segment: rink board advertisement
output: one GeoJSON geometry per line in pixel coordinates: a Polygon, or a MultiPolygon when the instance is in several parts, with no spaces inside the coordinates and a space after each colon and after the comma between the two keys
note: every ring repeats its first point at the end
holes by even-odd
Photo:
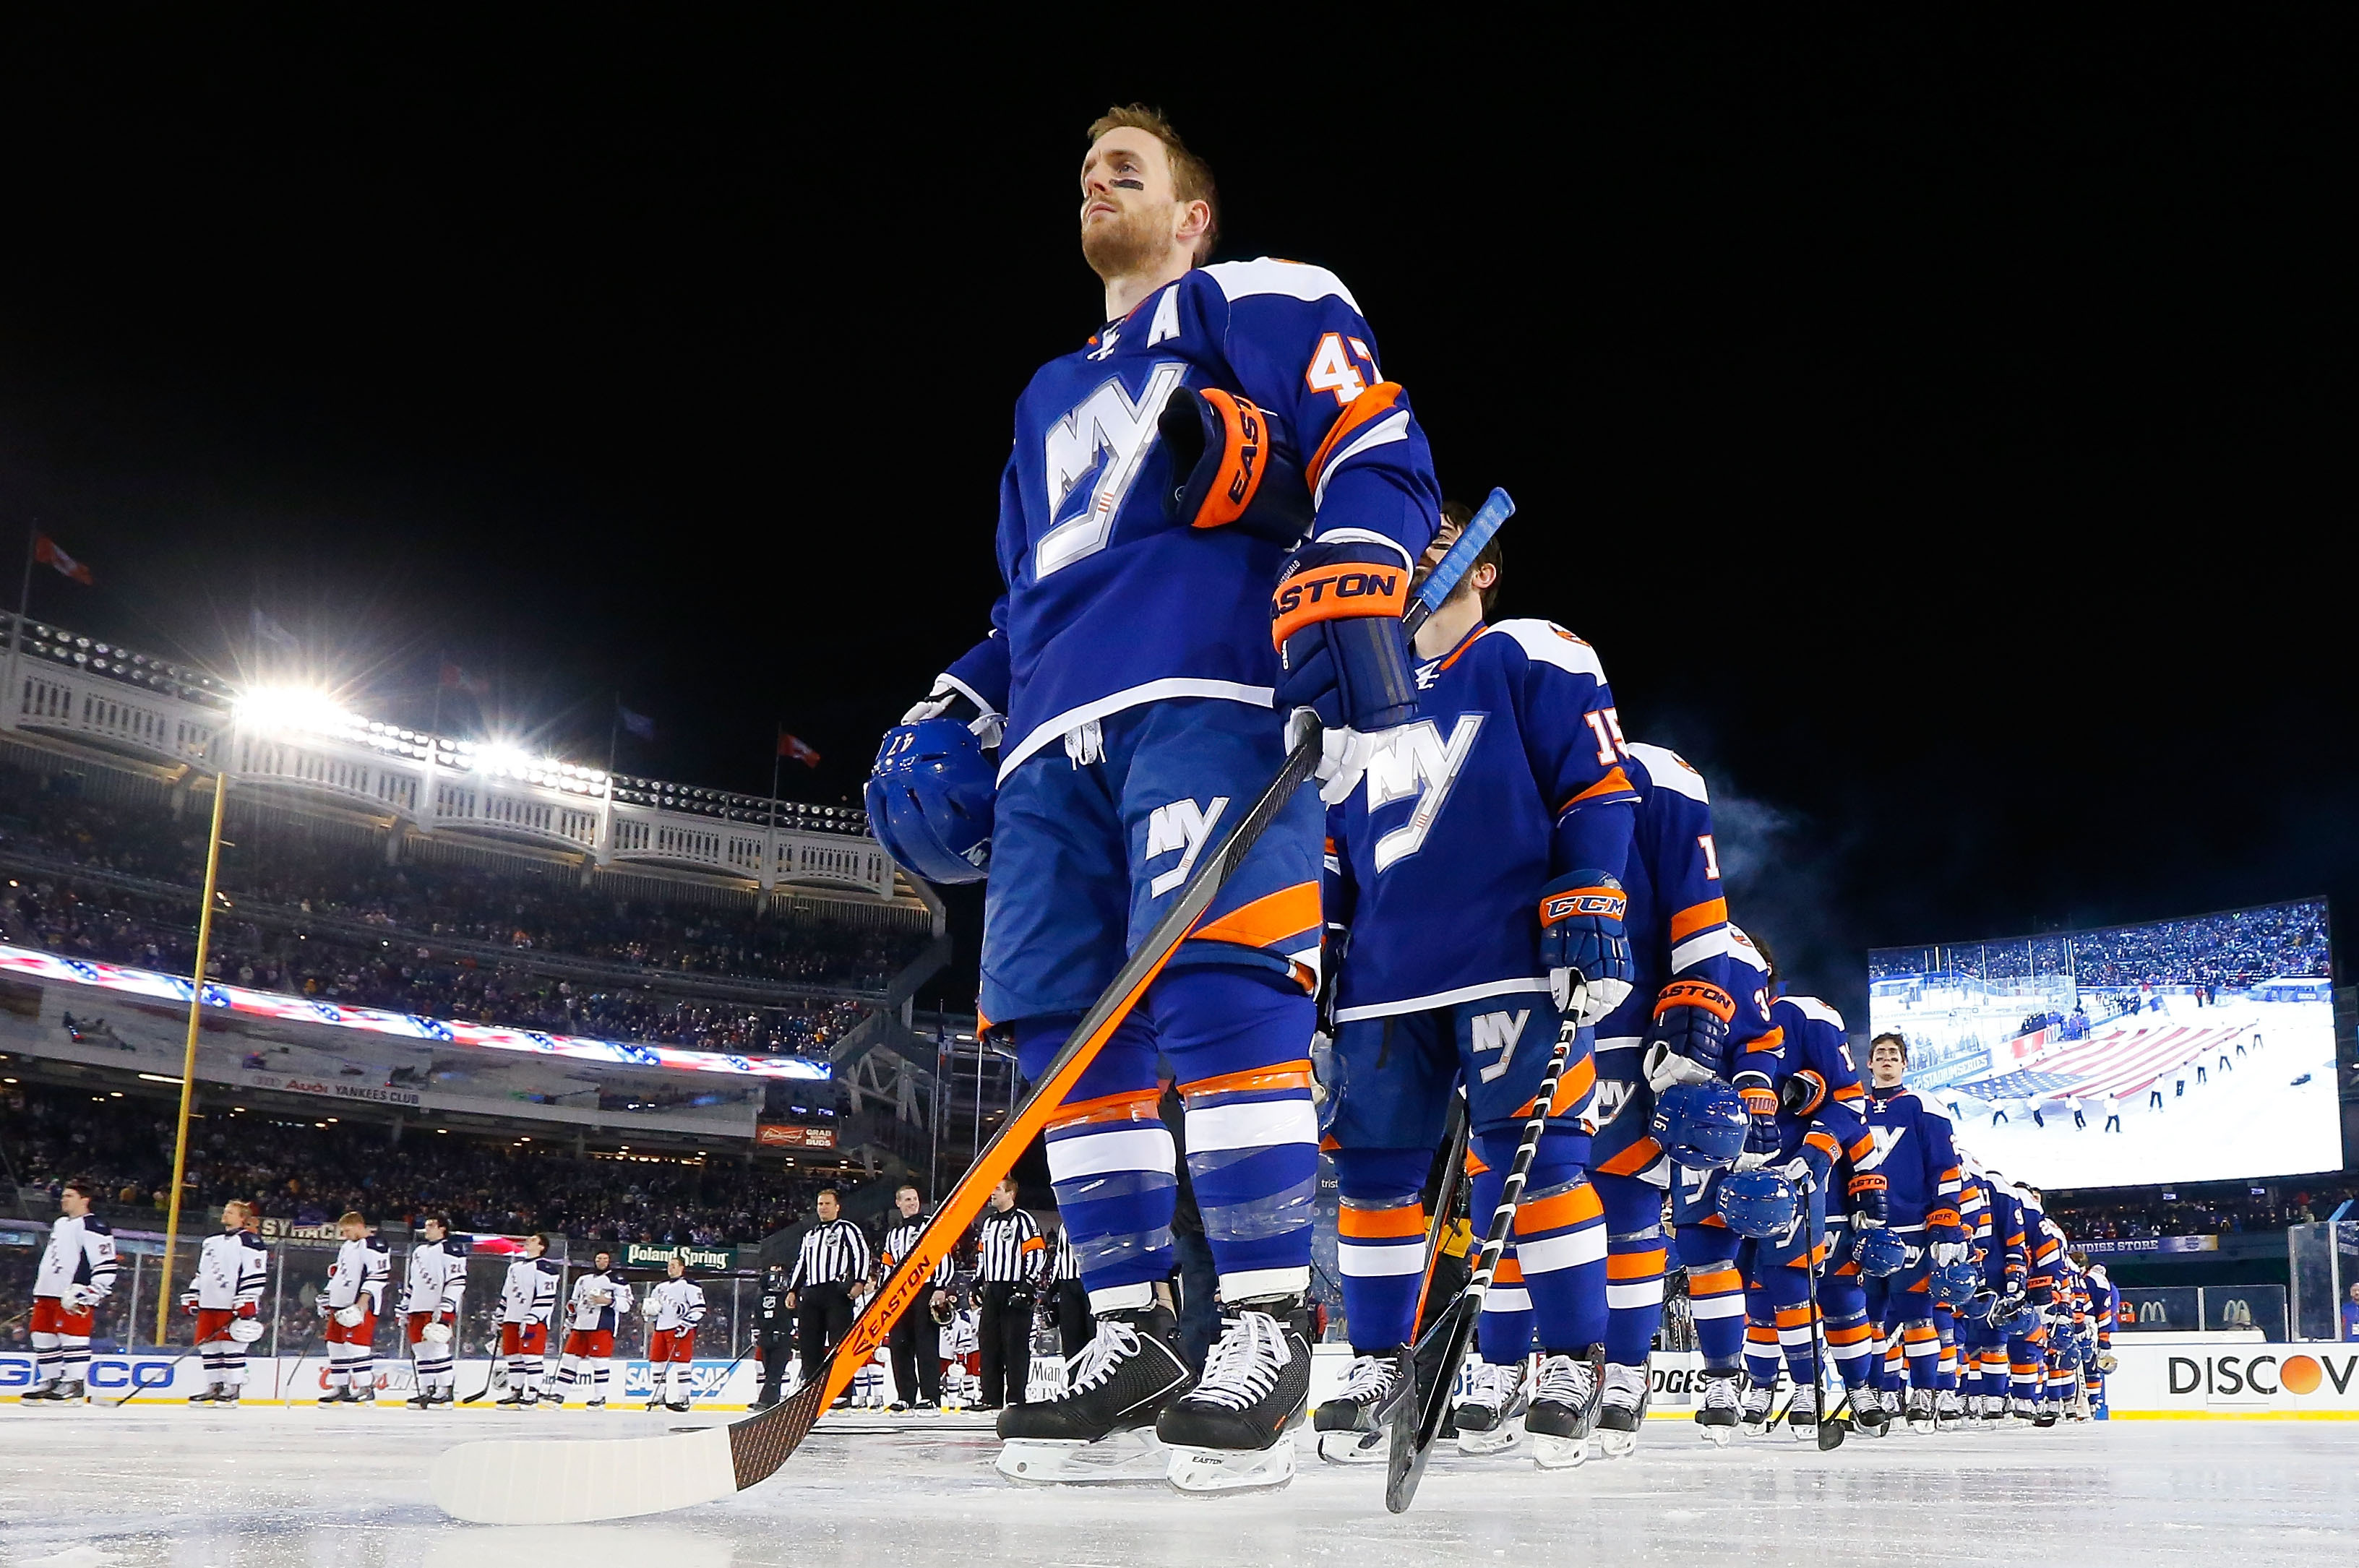
{"type": "Polygon", "coordinates": [[[2045,1187],[2088,1188],[2332,1172],[2343,1165],[2326,901],[2319,899],[2148,924],[1977,942],[1877,949],[1869,954],[1870,1032],[1898,1032],[1909,1044],[1908,1086],[1952,1121],[1958,1143],[1990,1167],[2045,1187]]]}
{"type": "MultiPolygon", "coordinates": [[[[206,1389],[201,1357],[190,1357],[176,1364],[169,1355],[93,1355],[87,1381],[91,1396],[103,1403],[131,1394],[130,1403],[176,1403],[206,1389]]],[[[250,1357],[243,1392],[245,1403],[312,1402],[327,1392],[325,1360],[316,1357],[250,1357]]],[[[700,1408],[743,1410],[758,1390],[759,1369],[753,1357],[734,1365],[723,1359],[699,1359],[691,1364],[692,1400],[700,1408]]],[[[647,1361],[614,1359],[607,1394],[610,1406],[636,1410],[650,1397],[653,1386],[647,1361]]],[[[376,1368],[377,1400],[397,1407],[415,1391],[409,1365],[406,1360],[379,1357],[376,1368]]],[[[29,1354],[0,1354],[0,1400],[13,1400],[33,1386],[36,1363],[29,1354]]],[[[481,1358],[457,1362],[456,1393],[462,1400],[485,1387],[494,1363],[481,1358]]],[[[575,1386],[571,1402],[578,1406],[591,1395],[587,1383],[575,1386]]],[[[491,1410],[496,1392],[467,1408],[491,1410]]]]}
{"type": "MultiPolygon", "coordinates": [[[[2178,1342],[2146,1346],[2126,1336],[2114,1342],[2120,1368],[2105,1380],[2111,1417],[2136,1420],[2246,1419],[2359,1420],[2359,1342],[2294,1344],[2231,1339],[2178,1342]]],[[[94,1356],[89,1379],[92,1396],[104,1402],[132,1392],[132,1403],[176,1404],[204,1389],[201,1363],[195,1357],[175,1365],[168,1356],[94,1356]]],[[[324,1362],[315,1357],[252,1358],[245,1388],[246,1403],[313,1401],[326,1392],[324,1362]]],[[[751,1357],[734,1365],[716,1357],[693,1363],[693,1400],[699,1408],[734,1411],[748,1407],[758,1388],[758,1368],[751,1357]]],[[[1658,1420],[1690,1420],[1701,1359],[1695,1352],[1658,1352],[1652,1357],[1650,1416],[1658,1420]]],[[[636,1411],[651,1395],[649,1363],[617,1359],[608,1394],[611,1408],[636,1411]]],[[[1313,1405],[1340,1390],[1351,1360],[1348,1346],[1323,1345],[1315,1348],[1310,1399],[1313,1405]]],[[[0,1400],[13,1401],[34,1384],[34,1361],[27,1355],[0,1355],[0,1400]]],[[[413,1390],[407,1361],[380,1360],[377,1399],[387,1408],[399,1408],[413,1390]]],[[[492,1363],[475,1358],[458,1363],[457,1390],[462,1399],[485,1387],[492,1363]]],[[[496,1393],[462,1409],[491,1411],[496,1393]]],[[[579,1408],[588,1390],[577,1386],[571,1402],[579,1408]]]]}

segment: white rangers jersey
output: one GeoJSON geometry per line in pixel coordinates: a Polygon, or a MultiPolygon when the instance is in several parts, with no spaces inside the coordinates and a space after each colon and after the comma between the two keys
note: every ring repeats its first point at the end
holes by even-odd
{"type": "Polygon", "coordinates": [[[972,1308],[962,1308],[954,1313],[950,1322],[941,1325],[939,1334],[940,1355],[946,1359],[959,1359],[977,1352],[980,1346],[977,1316],[972,1308]]]}
{"type": "Polygon", "coordinates": [[[205,1310],[233,1310],[259,1303],[268,1278],[268,1255],[260,1237],[241,1228],[207,1237],[201,1249],[195,1275],[183,1299],[205,1310]]]}
{"type": "Polygon", "coordinates": [[[390,1276],[390,1259],[386,1242],[373,1235],[342,1242],[322,1293],[327,1309],[332,1312],[359,1303],[371,1316],[380,1314],[390,1276]]]}
{"type": "Polygon", "coordinates": [[[633,1298],[628,1283],[614,1273],[590,1272],[576,1280],[569,1305],[569,1322],[571,1328],[582,1331],[614,1330],[620,1317],[632,1311],[633,1298]]]}
{"type": "Polygon", "coordinates": [[[463,1241],[448,1235],[440,1241],[419,1241],[409,1255],[401,1310],[406,1314],[458,1312],[467,1281],[463,1241]]]}
{"type": "Polygon", "coordinates": [[[708,1304],[701,1286],[684,1277],[679,1279],[668,1279],[653,1287],[648,1295],[645,1309],[652,1329],[675,1331],[696,1326],[705,1315],[708,1304]]]}
{"type": "Polygon", "coordinates": [[[93,1215],[81,1217],[61,1217],[53,1222],[51,1236],[38,1265],[33,1294],[65,1299],[80,1285],[82,1300],[97,1300],[111,1293],[117,1269],[115,1248],[110,1227],[93,1215]]]}
{"type": "Polygon", "coordinates": [[[549,1322],[556,1304],[562,1268],[553,1259],[517,1259],[509,1262],[503,1283],[500,1323],[527,1325],[549,1322]]]}

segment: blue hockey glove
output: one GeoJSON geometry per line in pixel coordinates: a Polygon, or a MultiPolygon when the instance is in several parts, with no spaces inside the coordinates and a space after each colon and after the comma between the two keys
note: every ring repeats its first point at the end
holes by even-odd
{"type": "Polygon", "coordinates": [[[1725,1055],[1725,1044],[1735,1010],[1734,999],[1721,987],[1701,979],[1678,979],[1666,986],[1657,998],[1647,1035],[1648,1044],[1644,1059],[1650,1085],[1658,1093],[1673,1082],[1702,1082],[1716,1076],[1725,1055]]]}
{"type": "MultiPolygon", "coordinates": [[[[1398,726],[1416,717],[1417,700],[1400,619],[1408,606],[1411,574],[1405,551],[1389,541],[1365,536],[1310,543],[1296,552],[1282,568],[1272,603],[1272,636],[1282,664],[1274,703],[1280,713],[1311,712],[1325,730],[1319,776],[1324,802],[1337,805],[1354,789],[1366,764],[1372,733],[1398,726]]],[[[1300,728],[1289,718],[1289,750],[1300,728]]]]}
{"type": "Polygon", "coordinates": [[[1881,1227],[1888,1224],[1888,1179],[1879,1173],[1864,1172],[1853,1174],[1848,1184],[1847,1192],[1854,1225],[1862,1229],[1881,1227]]]}
{"type": "Polygon", "coordinates": [[[1586,1027],[1612,1011],[1630,992],[1632,969],[1623,923],[1627,901],[1618,879],[1599,871],[1584,870],[1554,879],[1544,889],[1538,905],[1541,962],[1549,973],[1552,997],[1560,1014],[1586,1027]]]}
{"type": "Polygon", "coordinates": [[[1194,528],[1234,527],[1285,547],[1292,546],[1310,531],[1313,519],[1312,498],[1298,464],[1278,445],[1265,412],[1245,396],[1216,388],[1189,388],[1172,395],[1159,418],[1158,430],[1178,482],[1171,498],[1173,519],[1194,528]]]}

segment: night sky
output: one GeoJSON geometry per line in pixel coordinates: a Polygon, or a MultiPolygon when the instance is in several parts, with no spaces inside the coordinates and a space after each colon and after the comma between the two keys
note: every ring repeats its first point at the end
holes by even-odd
{"type": "Polygon", "coordinates": [[[1375,324],[1387,373],[1410,388],[1451,494],[1513,490],[1505,611],[1560,620],[1600,647],[1629,735],[1677,746],[1712,779],[1737,917],[1773,940],[1793,980],[1864,1018],[1864,948],[2180,914],[2325,891],[2359,908],[2359,795],[2347,568],[2354,438],[2350,36],[2251,14],[2173,31],[1874,24],[1840,32],[1504,33],[1484,40],[1256,33],[1184,56],[1182,11],[1159,12],[1160,41],[899,34],[861,41],[648,8],[403,23],[242,11],[116,12],[102,35],[15,13],[0,27],[0,559],[35,521],[99,574],[95,589],[40,575],[34,612],[140,648],[254,673],[245,626],[258,604],[370,715],[425,723],[441,655],[495,683],[486,703],[445,702],[446,729],[495,729],[603,762],[614,693],[658,725],[623,768],[763,793],[777,720],[825,754],[787,794],[854,799],[878,733],[984,626],[1009,404],[1035,366],[1095,330],[1102,307],[1073,236],[1083,127],[1112,101],[1161,103],[1221,177],[1224,257],[1280,254],[1335,267],[1375,324]]]}

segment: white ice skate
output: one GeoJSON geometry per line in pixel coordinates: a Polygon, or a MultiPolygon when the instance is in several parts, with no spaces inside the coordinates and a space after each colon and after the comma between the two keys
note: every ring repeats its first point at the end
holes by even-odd
{"type": "MultiPolygon", "coordinates": [[[[1725,1447],[1739,1429],[1740,1419],[1749,1419],[1749,1412],[1740,1406],[1736,1378],[1731,1376],[1703,1377],[1701,1400],[1695,1418],[1699,1437],[1716,1447],[1725,1447]]],[[[1766,1419],[1767,1401],[1765,1390],[1760,1412],[1766,1419]]]]}
{"type": "Polygon", "coordinates": [[[1223,1335],[1209,1353],[1201,1382],[1166,1407],[1157,1424],[1170,1454],[1167,1480],[1175,1490],[1193,1494],[1280,1488],[1291,1483],[1297,1467],[1291,1431],[1306,1412],[1310,1379],[1310,1351],[1303,1334],[1299,1302],[1285,1299],[1266,1311],[1248,1304],[1225,1320],[1223,1335]]]}
{"type": "Polygon", "coordinates": [[[1608,1459],[1625,1458],[1636,1450],[1651,1394],[1647,1368],[1608,1364],[1600,1410],[1595,1428],[1600,1456],[1608,1459]]]}
{"type": "Polygon", "coordinates": [[[1387,1433],[1382,1422],[1383,1413],[1401,1386],[1400,1352],[1356,1357],[1338,1394],[1320,1406],[1314,1417],[1319,1455],[1330,1464],[1382,1464],[1388,1456],[1387,1433]]]}
{"type": "Polygon", "coordinates": [[[1525,1428],[1533,1444],[1533,1462],[1544,1471],[1576,1467],[1586,1462],[1602,1392],[1600,1374],[1603,1352],[1600,1346],[1588,1357],[1556,1353],[1543,1357],[1535,1379],[1525,1428]]]}
{"type": "MultiPolygon", "coordinates": [[[[1755,1385],[1745,1393],[1741,1411],[1741,1430],[1747,1437],[1760,1437],[1766,1435],[1772,1418],[1772,1406],[1775,1390],[1770,1386],[1755,1385]]],[[[1734,1379],[1716,1379],[1716,1381],[1729,1382],[1734,1379]]]]}
{"type": "Polygon", "coordinates": [[[1509,1366],[1478,1363],[1471,1377],[1469,1393],[1453,1407],[1452,1415],[1457,1430],[1457,1445],[1462,1454],[1479,1456],[1506,1452],[1521,1441],[1528,1405],[1525,1363],[1509,1366]]]}

